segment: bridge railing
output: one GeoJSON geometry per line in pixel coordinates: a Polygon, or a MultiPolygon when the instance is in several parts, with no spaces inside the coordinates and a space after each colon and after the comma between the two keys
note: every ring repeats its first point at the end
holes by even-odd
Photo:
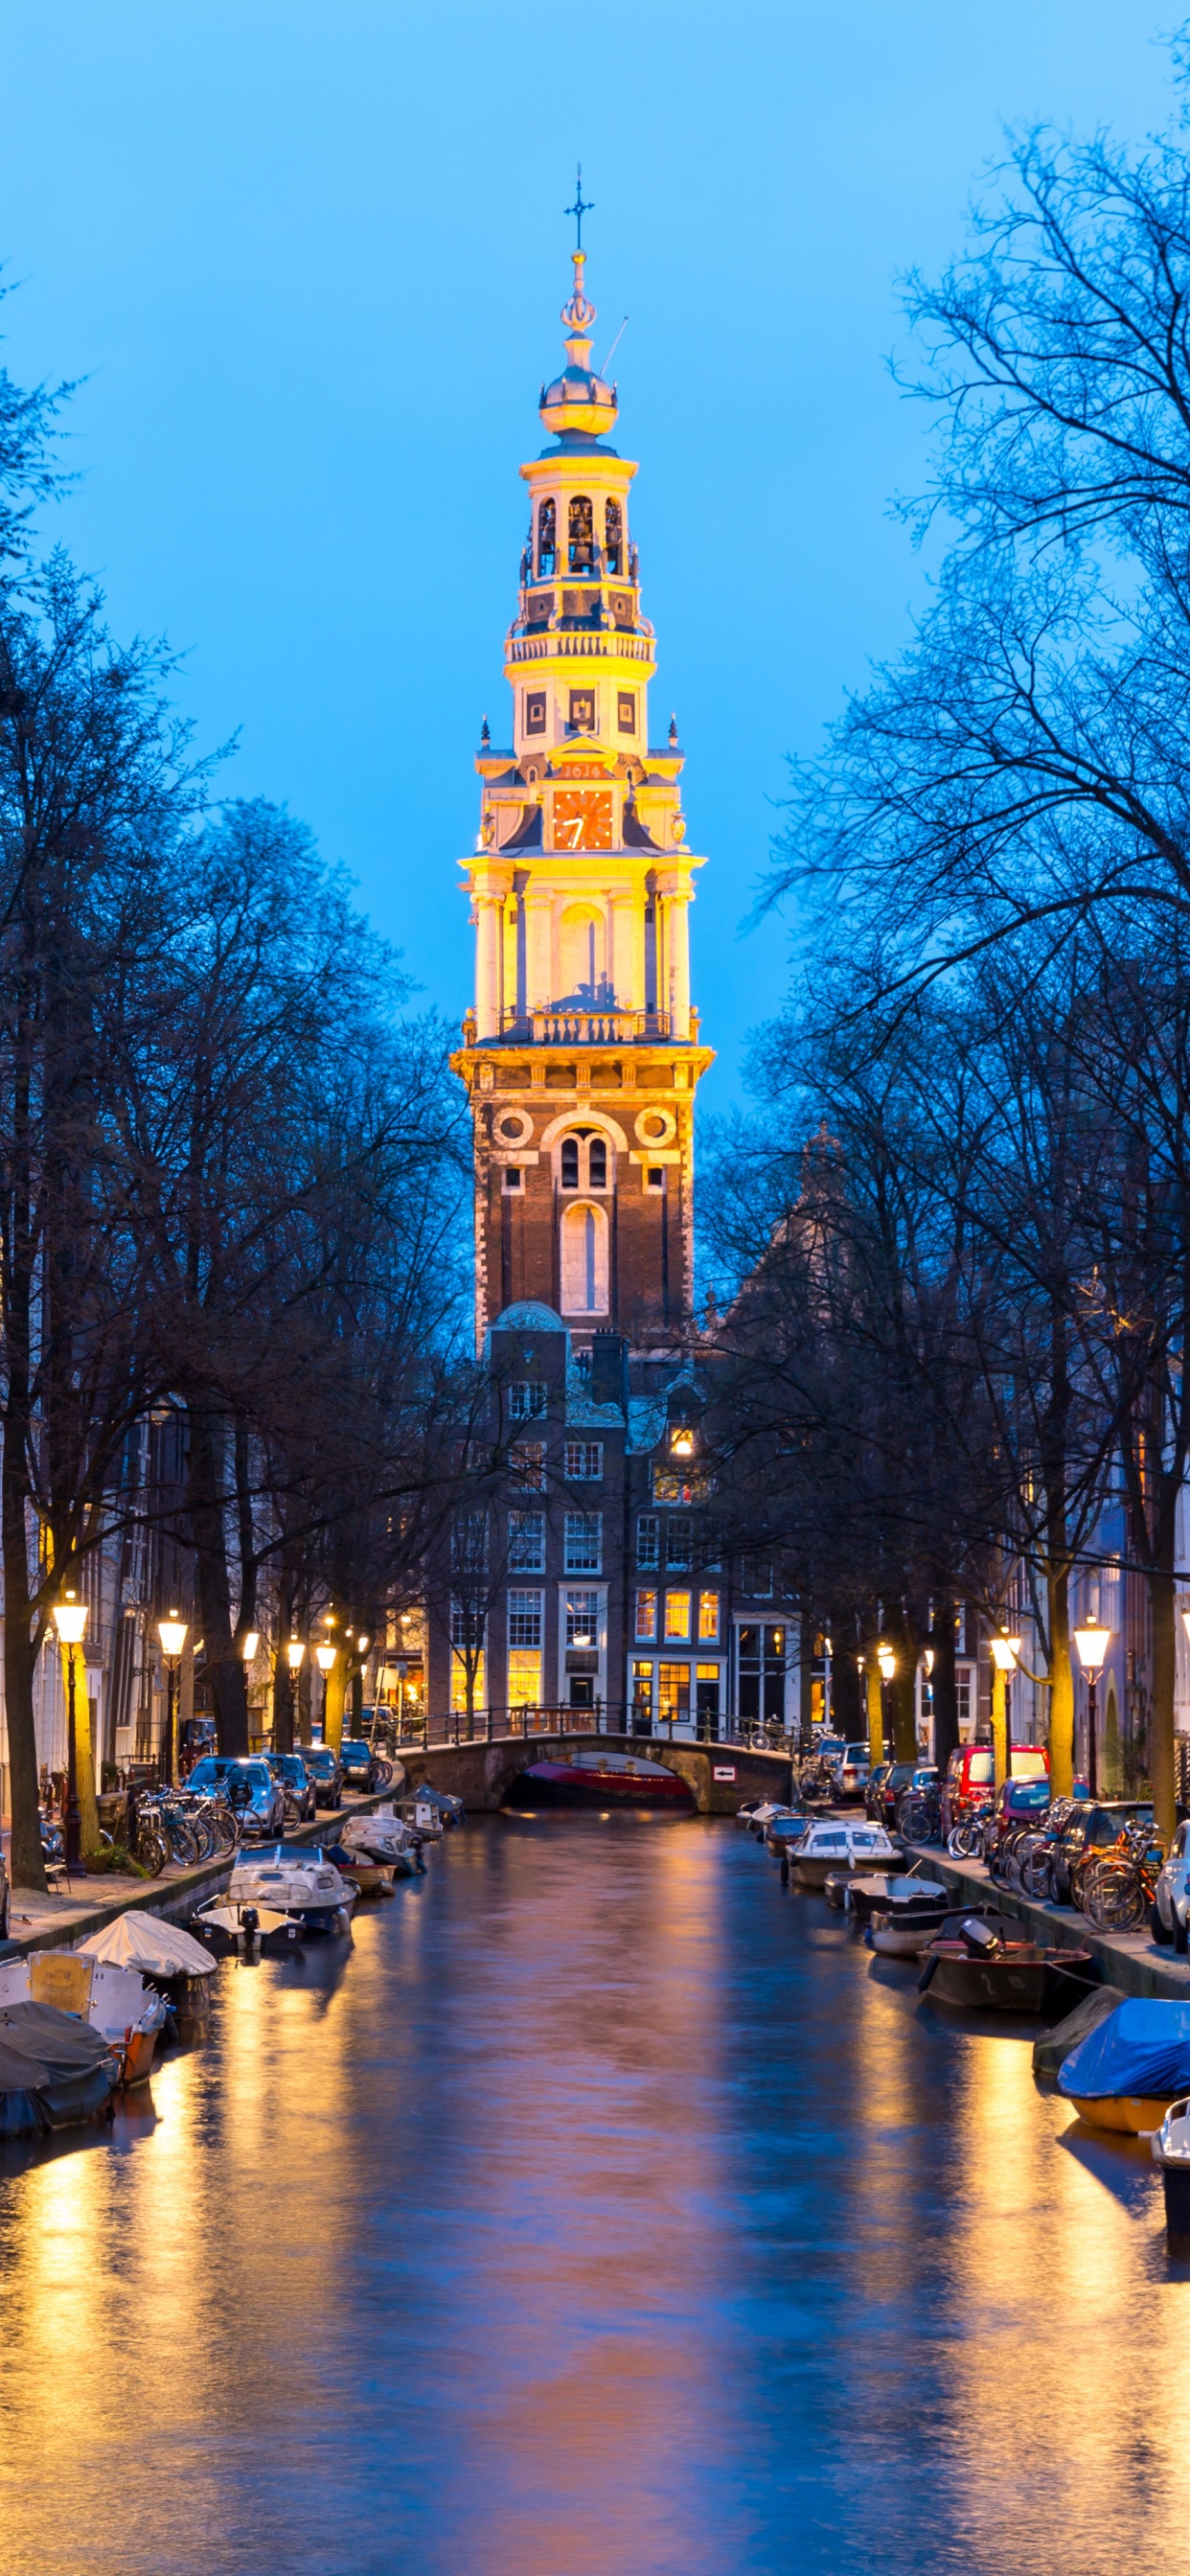
{"type": "Polygon", "coordinates": [[[774,1752],[788,1758],[797,1754],[797,1738],[776,1727],[726,1716],[651,1721],[640,1716],[630,1704],[597,1702],[589,1707],[539,1705],[477,1709],[469,1716],[465,1710],[413,1718],[406,1714],[397,1735],[398,1746],[420,1746],[424,1749],[512,1739],[601,1734],[625,1735],[662,1742],[695,1742],[774,1752]]]}

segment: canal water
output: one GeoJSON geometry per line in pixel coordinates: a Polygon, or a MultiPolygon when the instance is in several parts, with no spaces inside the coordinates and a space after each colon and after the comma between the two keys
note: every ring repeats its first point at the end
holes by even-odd
{"type": "Polygon", "coordinates": [[[1031,2079],[1028,2037],[1009,2026],[974,2028],[916,1996],[914,1971],[876,1961],[822,1900],[783,1890],[770,1859],[734,1825],[557,1817],[475,1820],[433,1853],[427,1878],[358,1913],[354,1939],[281,1963],[221,1966],[208,2043],[161,2066],[148,2103],[105,2133],[0,2163],[0,2530],[8,2576],[391,2576],[727,2576],[727,2570],[898,2576],[1089,2576],[1167,2554],[1190,2505],[1190,2279],[1166,2258],[1157,2179],[1142,2147],[1091,2141],[1031,2079]]]}

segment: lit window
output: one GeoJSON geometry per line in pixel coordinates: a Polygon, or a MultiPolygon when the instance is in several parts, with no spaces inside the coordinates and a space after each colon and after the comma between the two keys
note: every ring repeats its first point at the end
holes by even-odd
{"type": "Polygon", "coordinates": [[[634,1720],[638,1726],[643,1725],[646,1732],[651,1722],[653,1664],[646,1662],[634,1662],[632,1669],[632,1711],[634,1720]]]}
{"type": "Polygon", "coordinates": [[[654,1515],[642,1515],[637,1522],[637,1563],[643,1569],[653,1569],[659,1565],[659,1518],[654,1515]]]}
{"type": "Polygon", "coordinates": [[[654,1463],[652,1470],[652,1497],[655,1502],[689,1505],[706,1502],[712,1490],[711,1480],[703,1474],[680,1473],[673,1469],[663,1468],[654,1463]]]}
{"type": "Polygon", "coordinates": [[[568,1440],[565,1449],[565,1474],[569,1481],[592,1481],[601,1479],[603,1472],[603,1443],[568,1440]]]}
{"type": "MultiPolygon", "coordinates": [[[[467,1671],[467,1658],[457,1651],[452,1654],[451,1679],[451,1708],[453,1714],[465,1714],[468,1708],[467,1671]]],[[[481,1710],[486,1705],[484,1695],[484,1653],[480,1650],[472,1659],[474,1666],[471,1688],[471,1707],[473,1711],[481,1710]]]]}
{"type": "Polygon", "coordinates": [[[518,1648],[510,1648],[508,1659],[508,1705],[512,1708],[541,1706],[542,1660],[540,1652],[518,1648]]]}
{"type": "Polygon", "coordinates": [[[699,1597],[698,1634],[700,1641],[717,1640],[719,1635],[719,1595],[715,1592],[702,1592],[699,1597]]]}
{"type": "Polygon", "coordinates": [[[655,1641],[657,1634],[657,1616],[658,1596],[654,1589],[639,1589],[636,1594],[635,1636],[640,1641],[655,1641]]]}
{"type": "Polygon", "coordinates": [[[539,1590],[511,1589],[508,1594],[508,1624],[510,1648],[540,1648],[542,1642],[543,1608],[544,1594],[539,1590]]]}
{"type": "Polygon", "coordinates": [[[597,1649],[599,1640],[599,1594],[591,1590],[568,1590],[565,1596],[566,1642],[568,1648],[597,1649]]]}
{"type": "Polygon", "coordinates": [[[511,1511],[509,1515],[509,1564],[513,1570],[545,1572],[545,1514],[540,1512],[511,1511]]]}
{"type": "Polygon", "coordinates": [[[692,1427],[685,1425],[676,1425],[671,1428],[669,1447],[672,1455],[679,1458],[690,1458],[694,1456],[696,1445],[696,1436],[692,1427]]]}
{"type": "Polygon", "coordinates": [[[518,1442],[512,1449],[510,1455],[510,1470],[515,1481],[528,1490],[543,1491],[546,1487],[544,1443],[537,1442],[518,1442]]]}
{"type": "Polygon", "coordinates": [[[671,1517],[667,1523],[667,1563],[672,1571],[690,1571],[693,1564],[693,1525],[688,1521],[671,1517]]]}
{"type": "Polygon", "coordinates": [[[688,1663],[674,1664],[662,1663],[659,1667],[658,1716],[662,1725],[688,1722],[690,1710],[690,1669],[688,1663]]]}
{"type": "Polygon", "coordinates": [[[564,1517],[564,1571],[568,1573],[601,1572],[601,1545],[602,1515],[598,1513],[567,1512],[564,1517]]]}
{"type": "Polygon", "coordinates": [[[692,1599],[689,1592],[667,1592],[665,1599],[664,1635],[667,1640],[689,1642],[690,1636],[692,1599]]]}
{"type": "Polygon", "coordinates": [[[509,1406],[511,1417],[515,1420],[529,1419],[545,1413],[547,1409],[547,1387],[539,1381],[519,1381],[510,1383],[509,1394],[509,1406]]]}

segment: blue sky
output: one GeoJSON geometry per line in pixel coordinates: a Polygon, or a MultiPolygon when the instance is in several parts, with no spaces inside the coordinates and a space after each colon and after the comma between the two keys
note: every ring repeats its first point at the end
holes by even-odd
{"type": "Polygon", "coordinates": [[[1147,0],[735,0],[647,0],[523,13],[470,0],[207,0],[192,10],[141,0],[59,0],[41,11],[0,0],[4,102],[0,251],[21,291],[5,305],[8,362],[19,379],[86,374],[72,410],[71,460],[84,477],[55,523],[79,560],[102,575],[117,628],[165,633],[187,655],[181,698],[206,745],[240,731],[229,787],[286,800],[358,879],[360,898],[441,1009],[457,1018],[470,995],[470,942],[454,864],[475,836],[478,722],[510,733],[500,655],[526,517],[517,463],[540,446],[536,390],[558,364],[575,158],[583,160],[598,359],[619,327],[620,450],[641,460],[634,524],[661,660],[651,713],[655,740],[675,707],[686,752],[691,847],[709,853],[693,918],[695,995],[722,1060],[705,1096],[726,1105],[746,1030],[778,1002],[786,974],[781,925],[739,936],[776,819],[786,751],[812,748],[847,688],[902,637],[922,575],[886,501],[921,481],[923,418],[893,387],[884,362],[899,337],[897,273],[937,267],[961,241],[965,206],[1006,120],[1040,117],[1137,138],[1169,113],[1168,65],[1147,0]]]}

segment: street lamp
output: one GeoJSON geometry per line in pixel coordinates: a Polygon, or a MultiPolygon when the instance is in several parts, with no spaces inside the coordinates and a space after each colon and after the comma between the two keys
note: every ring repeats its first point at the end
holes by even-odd
{"type": "Polygon", "coordinates": [[[74,1647],[82,1644],[88,1613],[86,1604],[80,1604],[72,1591],[56,1606],[54,1614],[59,1642],[70,1650],[67,1662],[68,1717],[67,1756],[67,1800],[65,1822],[65,1852],[67,1869],[79,1867],[81,1859],[80,1814],[78,1801],[77,1748],[74,1647]]]}
{"type": "Polygon", "coordinates": [[[327,1642],[318,1644],[315,1649],[316,1659],[324,1678],[323,1719],[323,1740],[325,1744],[328,1740],[328,1714],[329,1680],[336,1661],[337,1649],[333,1644],[327,1642]]]}
{"type": "Polygon", "coordinates": [[[166,1788],[174,1786],[174,1769],[175,1696],[177,1668],[188,1631],[187,1623],[181,1621],[176,1611],[157,1622],[162,1652],[167,1667],[167,1716],[162,1752],[162,1771],[166,1788]]]}
{"type": "Polygon", "coordinates": [[[877,1649],[877,1660],[882,1677],[885,1682],[891,1682],[896,1672],[896,1656],[890,1645],[883,1643],[877,1649]]]}
{"type": "Polygon", "coordinates": [[[241,1643],[241,1653],[245,1666],[251,1664],[255,1659],[259,1647],[260,1639],[259,1632],[251,1630],[244,1634],[241,1643]]]}
{"type": "Polygon", "coordinates": [[[1096,1685],[1111,1642],[1112,1631],[1101,1625],[1097,1617],[1075,1631],[1075,1640],[1088,1684],[1088,1782],[1092,1800],[1098,1795],[1097,1768],[1097,1708],[1096,1685]]]}
{"type": "Polygon", "coordinates": [[[1022,1639],[1002,1631],[991,1636],[989,1642],[993,1665],[992,1716],[995,1783],[997,1790],[1003,1779],[1012,1777],[1011,1739],[1008,1700],[1008,1681],[1018,1662],[1022,1639]]]}

